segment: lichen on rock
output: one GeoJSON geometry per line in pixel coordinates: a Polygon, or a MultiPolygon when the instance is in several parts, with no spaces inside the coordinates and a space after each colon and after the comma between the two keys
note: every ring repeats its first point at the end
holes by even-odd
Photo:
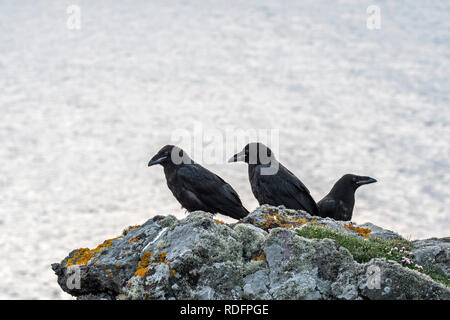
{"type": "MultiPolygon", "coordinates": [[[[172,216],[156,216],[140,226],[126,229],[122,236],[108,240],[92,250],[84,249],[75,250],[59,263],[52,265],[62,289],[80,299],[450,299],[450,292],[448,288],[419,272],[408,269],[396,262],[384,259],[373,259],[365,263],[358,263],[349,251],[333,239],[311,239],[300,236],[296,230],[310,225],[319,226],[350,236],[368,240],[375,236],[387,239],[402,239],[399,235],[371,224],[356,226],[326,218],[312,217],[308,213],[279,207],[261,206],[237,223],[228,225],[215,219],[212,214],[199,211],[190,213],[186,218],[179,220],[172,216]],[[69,285],[72,268],[78,268],[81,283],[78,288],[69,285]]],[[[418,258],[429,257],[430,262],[448,266],[446,258],[435,249],[440,244],[428,242],[414,252],[418,258]]],[[[448,255],[447,246],[443,252],[448,255]]]]}

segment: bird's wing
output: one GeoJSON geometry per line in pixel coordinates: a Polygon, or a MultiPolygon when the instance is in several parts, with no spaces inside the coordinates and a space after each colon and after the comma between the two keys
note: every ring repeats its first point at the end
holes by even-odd
{"type": "Polygon", "coordinates": [[[280,164],[280,170],[281,168],[284,172],[285,173],[292,177],[292,180],[296,186],[304,192],[310,193],[309,189],[289,170],[285,167],[280,164]]]}
{"type": "Polygon", "coordinates": [[[198,199],[207,207],[217,212],[224,213],[238,219],[246,215],[248,212],[242,205],[240,198],[234,189],[220,177],[203,167],[197,164],[183,165],[177,172],[177,177],[182,183],[184,187],[187,190],[195,194],[198,199]]]}
{"type": "Polygon", "coordinates": [[[319,211],[319,215],[324,218],[327,217],[334,218],[335,214],[338,209],[338,204],[336,200],[332,198],[329,198],[325,197],[317,203],[319,211]]]}
{"type": "Polygon", "coordinates": [[[318,213],[317,205],[310,194],[309,190],[306,187],[299,179],[288,170],[280,164],[280,167],[276,175],[260,175],[261,182],[260,187],[265,189],[265,193],[270,195],[278,200],[273,201],[284,203],[288,207],[296,209],[299,208],[304,210],[313,215],[317,215],[318,213]]]}
{"type": "Polygon", "coordinates": [[[335,219],[333,220],[338,220],[347,221],[351,220],[351,213],[347,205],[341,200],[329,197],[326,197],[318,202],[319,214],[322,217],[329,217],[335,219]]]}

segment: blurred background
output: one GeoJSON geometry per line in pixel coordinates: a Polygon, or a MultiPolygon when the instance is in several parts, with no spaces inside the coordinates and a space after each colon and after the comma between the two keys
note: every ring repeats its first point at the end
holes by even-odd
{"type": "MultiPolygon", "coordinates": [[[[146,168],[148,161],[164,144],[173,143],[173,129],[192,130],[198,124],[204,129],[222,132],[225,128],[279,130],[278,158],[306,184],[317,202],[329,191],[335,181],[345,173],[368,175],[377,179],[378,183],[358,189],[353,221],[360,223],[369,221],[413,239],[449,236],[450,176],[449,152],[450,130],[450,1],[365,1],[361,0],[323,1],[137,1],[43,1],[1,0],[0,8],[0,299],[65,299],[72,298],[60,290],[49,264],[62,260],[73,248],[96,246],[104,240],[117,236],[126,226],[140,224],[156,214],[186,216],[168,189],[161,167],[146,168]],[[380,10],[380,29],[367,28],[367,7],[376,4],[380,10]],[[74,27],[74,4],[79,10],[79,29],[74,27]]],[[[258,205],[251,192],[245,164],[204,164],[236,188],[248,210],[258,205]]]]}

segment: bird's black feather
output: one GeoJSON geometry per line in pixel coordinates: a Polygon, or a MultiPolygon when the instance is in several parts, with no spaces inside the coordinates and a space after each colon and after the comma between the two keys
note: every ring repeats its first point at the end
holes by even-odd
{"type": "Polygon", "coordinates": [[[171,146],[166,146],[159,151],[148,164],[161,164],[164,168],[167,184],[173,195],[184,208],[190,212],[200,210],[212,213],[220,213],[238,219],[245,217],[249,212],[244,208],[238,195],[234,189],[220,177],[212,172],[191,160],[183,150],[179,149],[178,154],[182,154],[184,161],[178,164],[174,163],[169,155],[177,147],[171,146]]]}
{"type": "Polygon", "coordinates": [[[283,205],[291,209],[300,209],[317,216],[318,212],[317,206],[309,191],[300,180],[296,177],[282,165],[279,163],[279,168],[277,173],[272,175],[262,175],[261,172],[262,165],[249,165],[249,178],[253,194],[260,204],[267,204],[276,206],[283,205]]]}
{"type": "Polygon", "coordinates": [[[335,219],[335,220],[350,221],[352,217],[355,201],[355,192],[359,186],[376,182],[375,179],[365,176],[359,176],[350,174],[346,174],[336,182],[331,190],[323,199],[318,202],[319,215],[322,217],[329,217],[335,219]]]}
{"type": "MultiPolygon", "coordinates": [[[[202,210],[215,213],[216,212],[224,214],[232,217],[238,219],[245,217],[249,212],[244,208],[238,195],[234,189],[220,177],[196,163],[180,166],[177,171],[177,177],[185,190],[192,192],[200,201],[204,207],[202,210]]],[[[176,189],[180,185],[174,185],[176,189]]]]}
{"type": "Polygon", "coordinates": [[[267,204],[276,206],[283,205],[291,209],[300,209],[308,212],[312,215],[318,215],[318,210],[317,205],[306,186],[290,171],[277,161],[271,150],[261,143],[253,143],[246,146],[242,151],[231,158],[230,161],[243,161],[248,163],[248,173],[252,191],[260,205],[267,204]],[[274,168],[278,167],[277,171],[270,174],[263,174],[262,170],[270,167],[274,168]],[[264,159],[270,160],[264,164],[260,157],[262,154],[264,159]]]}

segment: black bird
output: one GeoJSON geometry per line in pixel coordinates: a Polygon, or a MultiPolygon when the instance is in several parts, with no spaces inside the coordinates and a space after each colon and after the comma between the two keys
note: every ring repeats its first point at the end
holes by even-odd
{"type": "Polygon", "coordinates": [[[248,163],[248,173],[252,191],[260,205],[265,204],[276,206],[283,205],[287,208],[294,209],[300,209],[306,211],[312,215],[318,215],[318,210],[317,205],[306,186],[291,172],[280,163],[276,159],[273,153],[268,147],[261,143],[250,143],[245,146],[243,150],[232,157],[228,162],[235,162],[242,161],[248,163]]]}
{"type": "Polygon", "coordinates": [[[322,217],[329,217],[338,220],[348,221],[351,220],[355,201],[355,190],[362,185],[374,183],[378,181],[368,176],[359,176],[351,174],[346,174],[336,182],[331,190],[323,199],[318,202],[319,214],[322,217]]]}
{"type": "Polygon", "coordinates": [[[185,209],[190,212],[200,210],[212,213],[220,213],[238,219],[245,217],[249,212],[244,208],[238,195],[234,189],[220,177],[193,161],[182,149],[172,145],[166,145],[149,161],[148,166],[159,164],[163,166],[168,186],[174,196],[185,209]]]}

